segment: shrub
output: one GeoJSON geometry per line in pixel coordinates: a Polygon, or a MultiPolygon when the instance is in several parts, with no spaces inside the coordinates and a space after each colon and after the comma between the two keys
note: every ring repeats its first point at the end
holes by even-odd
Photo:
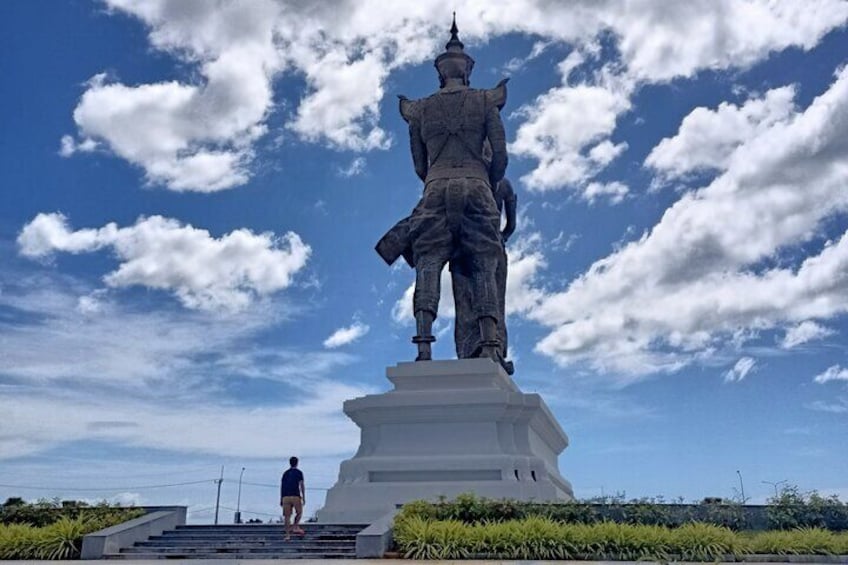
{"type": "MultiPolygon", "coordinates": [[[[416,559],[458,559],[477,558],[527,560],[589,559],[638,561],[647,560],[666,562],[673,559],[688,561],[715,561],[728,558],[737,560],[750,553],[840,555],[848,554],[848,532],[835,533],[821,528],[801,528],[790,531],[738,532],[724,526],[690,521],[676,526],[595,521],[584,523],[558,520],[559,510],[553,505],[538,505],[505,502],[498,506],[466,495],[458,504],[431,504],[420,501],[406,505],[395,519],[394,537],[398,548],[405,557],[416,559]],[[519,517],[511,519],[500,519],[505,515],[519,517]]],[[[639,516],[658,521],[660,516],[640,510],[639,516]]],[[[559,507],[572,507],[565,503],[559,507]]]]}
{"type": "Polygon", "coordinates": [[[801,493],[797,486],[787,486],[782,489],[779,495],[768,500],[768,520],[770,528],[786,530],[805,527],[810,528],[825,528],[836,531],[848,530],[848,503],[841,502],[837,496],[824,497],[815,491],[808,493],[801,493]]]}
{"type": "Polygon", "coordinates": [[[47,559],[54,560],[75,559],[79,557],[83,538],[86,534],[129,520],[144,514],[142,509],[109,509],[109,512],[102,511],[86,513],[80,513],[75,517],[63,516],[49,524],[38,527],[28,524],[13,523],[9,524],[0,524],[0,559],[26,560],[31,559],[47,559]]]}

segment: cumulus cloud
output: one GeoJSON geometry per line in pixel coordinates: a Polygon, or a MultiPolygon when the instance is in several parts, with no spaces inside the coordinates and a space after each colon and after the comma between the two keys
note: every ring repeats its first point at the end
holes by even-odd
{"type": "Polygon", "coordinates": [[[834,331],[826,327],[809,320],[805,320],[799,324],[788,328],[781,345],[784,349],[790,349],[808,342],[824,338],[833,335],[834,331]]]}
{"type": "Polygon", "coordinates": [[[661,173],[666,178],[675,178],[694,171],[714,169],[719,170],[725,169],[736,148],[749,139],[773,126],[776,122],[783,121],[793,114],[796,90],[792,85],[768,91],[762,98],[752,98],[740,106],[722,102],[715,111],[701,107],[695,109],[683,119],[678,132],[674,137],[664,139],[654,148],[645,160],[646,165],[661,173]]]}
{"type": "Polygon", "coordinates": [[[844,368],[839,365],[833,365],[825,371],[814,377],[814,383],[823,384],[833,381],[848,381],[848,368],[844,368]]]}
{"type": "Polygon", "coordinates": [[[352,343],[367,334],[370,329],[368,325],[363,324],[359,322],[356,322],[350,326],[339,328],[323,342],[324,348],[333,349],[352,343]]]}
{"type": "Polygon", "coordinates": [[[603,193],[603,185],[595,182],[591,190],[584,190],[586,183],[626,149],[626,143],[614,144],[609,138],[615,128],[618,116],[630,108],[629,96],[634,83],[625,81],[605,71],[597,73],[593,83],[569,85],[567,79],[573,68],[582,63],[582,55],[572,53],[562,66],[564,84],[537,97],[533,102],[518,109],[514,115],[525,119],[517,131],[515,140],[509,149],[518,156],[532,157],[540,163],[521,179],[531,190],[543,191],[572,186],[590,201],[603,193]]]}
{"type": "Polygon", "coordinates": [[[831,87],[808,106],[746,139],[727,159],[727,170],[704,188],[684,194],[649,232],[598,261],[564,290],[547,296],[529,316],[552,328],[536,349],[563,364],[586,360],[598,370],[634,375],[677,369],[723,343],[740,330],[767,329],[812,319],[825,319],[847,311],[848,233],[792,268],[771,267],[769,261],[782,249],[811,239],[825,218],[848,211],[848,193],[843,189],[848,151],[844,133],[848,127],[848,70],[841,69],[831,87]]]}
{"type": "Polygon", "coordinates": [[[747,357],[742,357],[737,361],[735,365],[724,374],[724,378],[725,382],[739,382],[746,378],[750,371],[755,368],[756,364],[755,358],[747,357]]]}
{"type": "MultiPolygon", "coordinates": [[[[515,150],[540,162],[525,180],[532,189],[545,190],[579,184],[603,166],[610,153],[592,155],[592,148],[608,139],[618,115],[628,110],[631,86],[692,76],[699,70],[748,66],[785,47],[812,48],[824,34],[848,20],[848,6],[838,0],[817,0],[814,6],[792,2],[708,0],[673,7],[662,1],[594,2],[580,5],[521,0],[493,5],[473,0],[450,6],[442,0],[397,4],[374,0],[309,4],[266,0],[186,3],[180,0],[106,0],[110,9],[130,14],[146,24],[151,45],[190,65],[197,76],[190,81],[163,81],[131,86],[108,80],[101,74],[91,81],[74,113],[79,139],[63,141],[63,155],[92,149],[96,143],[144,169],[147,180],[177,190],[217,191],[246,183],[250,176],[255,142],[266,132],[273,109],[273,86],[280,75],[290,73],[304,77],[307,88],[286,126],[305,140],[359,152],[388,147],[392,141],[379,123],[386,82],[394,70],[432,58],[446,39],[446,15],[453,8],[461,14],[460,27],[468,45],[512,32],[537,36],[531,59],[552,43],[565,42],[584,53],[596,52],[600,36],[613,37],[620,57],[617,85],[591,78],[583,83],[558,85],[526,107],[515,150]]],[[[567,58],[562,67],[564,80],[576,61],[567,58]]]]}
{"type": "Polygon", "coordinates": [[[269,295],[290,286],[293,276],[305,266],[311,250],[294,232],[278,237],[271,233],[255,234],[247,229],[236,230],[219,238],[212,237],[208,231],[159,216],[140,218],[133,226],[120,228],[112,222],[99,229],[71,230],[65,217],[59,213],[40,213],[22,229],[17,240],[21,255],[32,258],[44,258],[56,252],[82,253],[110,247],[121,263],[118,269],[106,275],[103,280],[109,287],[126,287],[136,285],[172,292],[186,308],[210,310],[223,309],[230,311],[242,310],[256,298],[269,295]]]}

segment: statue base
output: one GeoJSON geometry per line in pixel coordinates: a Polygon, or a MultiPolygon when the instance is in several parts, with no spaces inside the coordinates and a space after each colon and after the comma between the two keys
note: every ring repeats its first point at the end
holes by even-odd
{"type": "Polygon", "coordinates": [[[572,485],[559,474],[557,456],[568,446],[568,439],[539,395],[522,393],[500,365],[489,359],[480,359],[400,363],[387,369],[387,376],[394,386],[392,391],[345,401],[344,411],[361,429],[361,443],[354,457],[341,463],[338,482],[328,491],[325,505],[317,514],[318,521],[324,523],[371,523],[406,502],[418,499],[437,501],[441,496],[450,499],[467,492],[490,498],[545,502],[573,500],[572,485]]]}

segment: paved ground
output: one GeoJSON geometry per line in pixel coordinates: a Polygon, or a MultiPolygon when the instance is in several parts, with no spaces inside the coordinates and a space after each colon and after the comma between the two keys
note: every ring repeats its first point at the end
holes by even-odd
{"type": "MultiPolygon", "coordinates": [[[[415,561],[407,559],[297,559],[295,565],[317,565],[318,563],[334,565],[411,565],[415,563],[431,565],[526,565],[532,563],[559,565],[566,563],[572,563],[578,565],[646,565],[651,561],[499,561],[495,560],[477,561],[415,561]]],[[[187,565],[280,565],[285,559],[163,559],[141,560],[124,559],[110,562],[116,565],[153,565],[157,563],[172,565],[180,563],[187,565]]],[[[37,562],[45,565],[80,565],[87,562],[73,561],[3,561],[2,565],[32,565],[37,562]]],[[[848,563],[845,559],[834,560],[824,557],[822,561],[803,561],[803,563],[848,563]]],[[[768,565],[772,563],[781,563],[785,565],[786,561],[781,562],[761,562],[757,565],[768,565]]]]}

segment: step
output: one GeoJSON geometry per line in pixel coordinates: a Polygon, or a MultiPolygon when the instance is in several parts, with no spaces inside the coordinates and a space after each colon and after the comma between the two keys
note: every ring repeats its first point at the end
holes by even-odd
{"type": "Polygon", "coordinates": [[[165,555],[154,552],[148,553],[134,553],[130,554],[120,553],[111,553],[102,555],[104,559],[125,560],[170,559],[186,558],[189,559],[231,559],[235,558],[242,559],[350,559],[355,558],[355,554],[346,552],[342,553],[296,553],[292,554],[270,553],[213,553],[171,554],[165,555]]]}
{"type": "Polygon", "coordinates": [[[282,545],[275,545],[263,547],[259,546],[255,547],[233,546],[229,547],[198,545],[183,547],[127,547],[122,549],[120,553],[149,553],[153,551],[157,553],[203,553],[207,552],[222,553],[258,553],[279,552],[283,553],[314,552],[326,552],[331,553],[356,552],[356,544],[344,547],[326,547],[318,545],[311,545],[299,547],[295,546],[289,547],[282,545]]]}
{"type": "Polygon", "coordinates": [[[240,543],[196,544],[179,544],[169,545],[140,542],[133,546],[124,549],[129,551],[133,551],[137,550],[144,551],[155,549],[165,551],[178,551],[191,548],[240,549],[250,550],[257,549],[278,548],[282,550],[298,550],[305,549],[328,550],[343,550],[354,549],[356,546],[355,542],[326,544],[316,543],[299,543],[292,541],[279,541],[281,542],[249,544],[240,543]]]}
{"type": "MultiPolygon", "coordinates": [[[[177,531],[188,530],[223,530],[227,529],[240,530],[253,530],[272,529],[285,526],[281,523],[273,524],[244,524],[238,525],[234,524],[218,525],[180,525],[176,526],[177,531]]],[[[368,524],[305,524],[301,523],[299,526],[306,530],[321,530],[330,529],[353,530],[360,530],[365,528],[368,524]]]]}

